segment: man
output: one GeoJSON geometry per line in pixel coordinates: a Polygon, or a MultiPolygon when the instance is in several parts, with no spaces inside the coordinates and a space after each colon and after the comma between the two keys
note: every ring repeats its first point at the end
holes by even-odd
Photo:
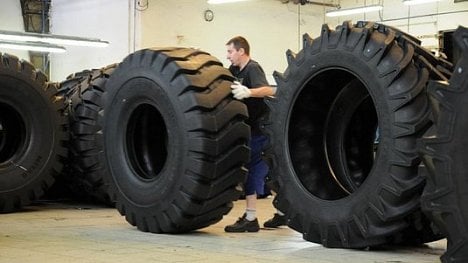
{"type": "Polygon", "coordinates": [[[257,195],[263,194],[264,188],[264,181],[269,169],[267,165],[262,158],[262,153],[268,138],[260,131],[260,121],[267,111],[267,106],[263,100],[264,97],[274,95],[275,91],[268,83],[264,72],[260,65],[250,57],[250,47],[248,41],[241,36],[237,36],[228,41],[226,45],[227,49],[227,58],[231,63],[229,70],[237,79],[231,87],[234,98],[244,101],[248,109],[249,117],[246,123],[250,125],[251,129],[251,139],[249,143],[251,150],[251,156],[250,161],[247,167],[249,171],[245,185],[245,190],[246,209],[244,215],[233,224],[225,227],[225,232],[258,232],[260,228],[256,215],[256,207],[257,195]]]}

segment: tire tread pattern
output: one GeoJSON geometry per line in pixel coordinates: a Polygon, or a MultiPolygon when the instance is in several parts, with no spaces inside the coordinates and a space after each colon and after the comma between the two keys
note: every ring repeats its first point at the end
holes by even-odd
{"type": "MultiPolygon", "coordinates": [[[[180,182],[172,192],[164,197],[165,206],[140,207],[137,200],[130,201],[126,199],[126,195],[112,180],[109,182],[111,194],[115,199],[117,208],[130,224],[145,232],[162,233],[182,233],[206,227],[220,221],[232,208],[232,202],[240,197],[241,192],[238,186],[246,178],[246,169],[242,167],[247,163],[250,151],[247,145],[250,135],[250,128],[245,122],[248,116],[245,104],[232,98],[230,86],[234,79],[227,69],[215,58],[205,52],[189,48],[157,48],[141,50],[129,55],[118,67],[114,73],[130,71],[139,68],[153,71],[158,77],[159,84],[169,96],[177,98],[178,107],[183,114],[183,123],[181,133],[188,139],[186,157],[186,163],[179,164],[186,167],[184,174],[174,174],[170,176],[180,177],[180,182]]],[[[101,122],[105,122],[106,108],[104,109],[101,122]]],[[[108,91],[120,87],[108,87],[108,91]]]]}
{"type": "Polygon", "coordinates": [[[103,144],[102,139],[99,135],[101,128],[97,123],[99,113],[102,109],[102,95],[105,90],[105,83],[118,64],[112,64],[100,69],[86,70],[72,74],[64,81],[60,84],[59,93],[63,95],[68,103],[67,110],[70,129],[70,137],[67,176],[62,178],[61,184],[69,190],[74,198],[87,201],[96,201],[108,205],[114,205],[108,194],[103,178],[105,174],[103,167],[103,161],[98,154],[103,151],[103,144]]]}
{"type": "Polygon", "coordinates": [[[466,137],[468,127],[465,117],[467,113],[466,106],[468,99],[468,75],[466,71],[468,67],[468,28],[459,27],[454,34],[454,40],[464,53],[456,65],[452,76],[448,82],[431,82],[428,89],[429,97],[431,102],[433,125],[427,130],[422,139],[419,147],[424,164],[420,171],[427,179],[421,202],[423,209],[435,223],[447,236],[448,240],[447,251],[441,258],[443,263],[468,262],[468,214],[466,193],[468,186],[467,166],[466,158],[467,152],[466,148],[468,141],[466,137]]]}
{"type": "Polygon", "coordinates": [[[274,75],[278,84],[278,97],[267,100],[271,113],[269,118],[265,123],[265,131],[270,137],[271,144],[267,151],[267,156],[273,166],[273,178],[279,183],[280,189],[275,205],[288,215],[288,225],[303,234],[304,239],[331,247],[359,248],[387,243],[393,236],[412,225],[407,220],[408,216],[419,209],[419,201],[424,181],[416,172],[419,160],[415,145],[417,136],[428,124],[429,106],[425,98],[425,85],[429,77],[428,70],[420,60],[413,45],[402,34],[382,25],[371,22],[359,22],[353,26],[350,22],[345,22],[334,30],[330,30],[327,25],[323,25],[321,36],[312,40],[308,35],[304,36],[304,48],[297,54],[287,50],[288,67],[284,73],[275,72],[274,75]],[[350,53],[377,70],[382,87],[386,87],[388,105],[392,106],[389,111],[392,122],[391,138],[393,145],[390,156],[388,173],[375,191],[375,195],[367,200],[366,208],[351,212],[348,218],[334,220],[330,214],[320,216],[320,211],[311,204],[306,210],[300,203],[304,203],[297,190],[292,190],[291,184],[299,184],[292,174],[291,168],[287,168],[289,162],[284,149],[287,149],[284,123],[288,121],[280,117],[286,114],[291,106],[291,97],[294,79],[307,79],[303,72],[306,68],[313,68],[313,57],[318,54],[330,52],[336,50],[350,53]]]}

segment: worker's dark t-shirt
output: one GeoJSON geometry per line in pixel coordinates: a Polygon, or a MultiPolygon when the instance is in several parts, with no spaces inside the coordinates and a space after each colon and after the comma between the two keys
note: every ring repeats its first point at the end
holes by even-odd
{"type": "MultiPolygon", "coordinates": [[[[241,84],[249,88],[256,88],[269,85],[264,72],[260,65],[254,60],[249,60],[246,66],[240,71],[240,67],[231,65],[229,69],[232,74],[236,77],[241,84]]],[[[245,122],[251,126],[251,131],[252,135],[262,135],[260,128],[260,121],[262,117],[266,114],[268,109],[265,103],[263,98],[254,98],[250,97],[243,100],[247,106],[249,115],[249,119],[245,122]]]]}

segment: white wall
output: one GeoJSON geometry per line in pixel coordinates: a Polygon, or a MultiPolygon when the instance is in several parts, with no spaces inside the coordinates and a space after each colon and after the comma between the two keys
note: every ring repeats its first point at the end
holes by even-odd
{"type": "MultiPolygon", "coordinates": [[[[457,10],[468,10],[468,2],[454,4],[452,0],[445,0],[441,2],[410,7],[404,6],[400,0],[381,0],[384,4],[384,10],[380,13],[333,18],[324,17],[325,11],[333,8],[310,4],[304,5],[284,4],[278,0],[252,0],[245,2],[217,5],[208,5],[205,0],[84,0],[77,1],[62,0],[53,0],[51,19],[51,31],[55,34],[71,35],[100,38],[112,42],[108,48],[67,47],[68,53],[51,55],[51,79],[58,82],[71,73],[85,69],[101,67],[112,63],[119,62],[128,54],[139,48],[177,46],[199,48],[212,54],[227,66],[229,62],[225,58],[225,42],[235,35],[243,35],[250,41],[252,50],[250,55],[263,66],[270,83],[274,82],[272,74],[275,70],[282,72],[287,66],[285,52],[289,49],[296,52],[302,48],[302,35],[307,32],[314,38],[319,36],[322,23],[328,23],[332,29],[346,20],[356,21],[363,20],[382,21],[387,24],[392,25],[421,38],[423,45],[431,47],[437,44],[436,38],[427,37],[435,34],[440,30],[455,28],[459,25],[468,25],[468,13],[450,14],[408,19],[407,16],[419,16],[427,14],[450,12],[457,10]],[[214,20],[210,22],[204,21],[203,12],[210,8],[214,13],[214,20]],[[143,6],[133,10],[135,4],[139,3],[143,6]]],[[[380,0],[330,0],[346,8],[361,5],[378,3],[380,0]]],[[[7,0],[13,2],[19,5],[18,0],[7,0]]],[[[0,13],[12,14],[1,9],[0,13]]]]}
{"type": "MultiPolygon", "coordinates": [[[[228,62],[225,58],[225,42],[235,35],[243,35],[250,41],[252,50],[252,57],[262,65],[270,81],[273,82],[272,73],[276,70],[282,72],[287,66],[285,51],[290,49],[296,52],[302,48],[301,38],[304,33],[308,33],[314,38],[319,36],[322,23],[328,23],[331,29],[347,20],[354,22],[362,20],[379,21],[394,26],[419,38],[424,46],[437,49],[438,43],[436,35],[439,30],[454,29],[459,25],[468,25],[468,12],[446,14],[442,14],[461,10],[468,10],[468,2],[454,4],[452,0],[444,0],[440,2],[408,7],[402,4],[402,0],[391,0],[381,1],[385,9],[381,12],[334,18],[324,16],[326,10],[335,8],[309,4],[305,5],[284,4],[278,0],[252,0],[244,2],[216,5],[208,5],[205,0],[180,0],[176,1],[158,0],[149,0],[149,7],[138,14],[141,18],[141,40],[138,47],[143,48],[157,46],[179,46],[196,47],[209,52],[220,59],[227,66],[228,62]],[[204,21],[203,11],[210,8],[214,13],[214,19],[211,23],[204,21]],[[407,17],[423,16],[429,14],[441,14],[417,18],[407,17]]],[[[379,0],[338,0],[331,1],[323,0],[327,3],[338,3],[344,8],[380,3],[379,0]]]]}
{"type": "Polygon", "coordinates": [[[109,46],[105,48],[66,46],[68,52],[57,54],[51,54],[51,81],[63,81],[69,74],[86,69],[99,68],[114,63],[119,62],[131,51],[129,37],[132,33],[129,27],[130,11],[130,4],[129,0],[81,0],[77,1],[63,0],[53,0],[51,11],[51,33],[61,35],[70,35],[82,37],[89,37],[102,39],[110,42],[109,46]]]}
{"type": "MultiPolygon", "coordinates": [[[[23,21],[21,8],[19,0],[2,0],[1,4],[0,13],[0,30],[13,31],[17,31],[24,32],[24,25],[23,21]]],[[[29,61],[29,54],[27,51],[23,51],[10,49],[0,49],[0,53],[6,53],[18,56],[20,58],[29,61]]]]}
{"type": "Polygon", "coordinates": [[[301,48],[302,31],[318,34],[323,20],[322,11],[315,11],[310,5],[304,6],[299,6],[292,4],[283,4],[277,0],[256,0],[244,2],[216,5],[208,5],[206,0],[180,0],[176,1],[158,0],[150,0],[148,8],[140,13],[141,19],[141,48],[154,47],[175,46],[196,47],[208,52],[219,59],[227,66],[225,43],[234,36],[241,35],[247,38],[251,46],[251,56],[261,64],[265,71],[269,80],[273,85],[274,81],[271,75],[274,70],[283,71],[287,66],[285,52],[290,49],[296,52],[301,48]],[[204,21],[203,11],[210,8],[214,13],[214,20],[210,22],[204,21]],[[299,22],[298,8],[302,9],[299,22]]]}

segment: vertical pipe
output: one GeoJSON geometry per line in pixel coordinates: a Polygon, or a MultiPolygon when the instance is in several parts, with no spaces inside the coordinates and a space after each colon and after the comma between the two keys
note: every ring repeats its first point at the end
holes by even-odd
{"type": "Polygon", "coordinates": [[[297,27],[298,33],[298,44],[297,51],[301,50],[301,30],[300,26],[301,20],[300,22],[301,18],[301,11],[300,4],[297,4],[298,8],[298,19],[297,24],[298,22],[298,29],[297,27]]]}
{"type": "MultiPolygon", "coordinates": [[[[46,33],[45,30],[45,18],[46,20],[45,13],[45,0],[42,0],[41,3],[41,32],[42,34],[46,33]]],[[[42,53],[42,70],[45,71],[46,71],[47,67],[46,62],[47,56],[46,58],[46,53],[42,53]]]]}

